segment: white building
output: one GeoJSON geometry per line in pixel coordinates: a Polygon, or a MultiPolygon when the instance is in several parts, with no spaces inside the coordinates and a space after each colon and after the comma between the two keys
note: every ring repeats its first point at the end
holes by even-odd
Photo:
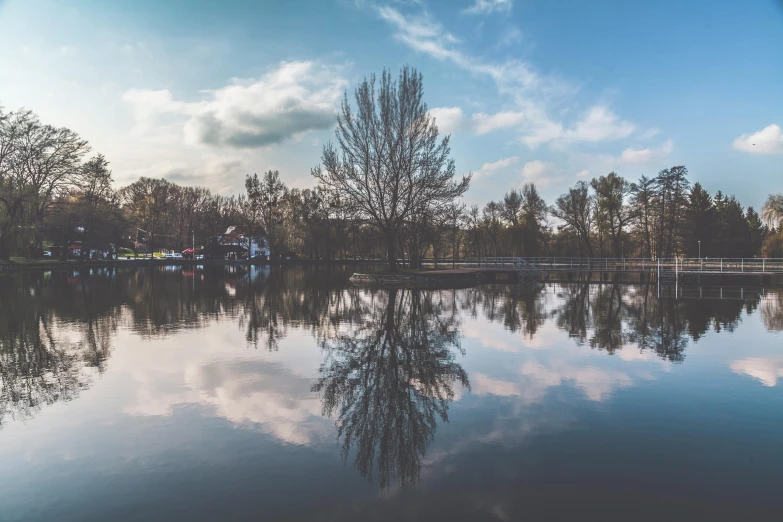
{"type": "Polygon", "coordinates": [[[250,257],[263,256],[268,258],[271,254],[271,249],[268,241],[268,237],[264,230],[260,229],[258,233],[251,237],[247,235],[244,228],[240,226],[229,226],[225,233],[220,239],[219,243],[222,245],[228,245],[241,246],[247,249],[250,257]]]}

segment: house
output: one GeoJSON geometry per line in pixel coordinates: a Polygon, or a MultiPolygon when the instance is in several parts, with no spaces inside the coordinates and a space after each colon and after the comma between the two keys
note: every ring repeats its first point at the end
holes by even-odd
{"type": "Polygon", "coordinates": [[[257,257],[269,257],[271,253],[267,235],[262,228],[257,233],[252,236],[248,235],[244,227],[238,226],[230,226],[223,235],[219,238],[218,243],[223,246],[230,246],[245,247],[250,258],[257,257]]]}

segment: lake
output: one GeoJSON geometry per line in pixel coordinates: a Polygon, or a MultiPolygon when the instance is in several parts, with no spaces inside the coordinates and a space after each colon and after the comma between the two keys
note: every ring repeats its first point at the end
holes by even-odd
{"type": "Polygon", "coordinates": [[[262,267],[230,266],[91,269],[0,276],[0,521],[447,520],[781,520],[780,490],[783,480],[783,292],[753,288],[686,288],[679,299],[671,289],[606,283],[529,286],[486,286],[456,290],[367,290],[350,285],[351,267],[262,267]]]}

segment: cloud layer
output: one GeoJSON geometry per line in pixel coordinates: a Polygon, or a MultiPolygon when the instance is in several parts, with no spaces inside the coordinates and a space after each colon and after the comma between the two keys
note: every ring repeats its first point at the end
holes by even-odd
{"type": "Polygon", "coordinates": [[[260,78],[248,80],[236,80],[224,87],[204,93],[208,99],[194,102],[177,101],[169,90],[129,90],[124,95],[124,100],[133,106],[137,123],[144,126],[152,119],[167,117],[183,120],[182,131],[186,142],[192,145],[203,145],[238,148],[256,148],[279,143],[308,131],[324,129],[334,126],[337,106],[347,83],[335,70],[307,61],[283,63],[260,78]]]}

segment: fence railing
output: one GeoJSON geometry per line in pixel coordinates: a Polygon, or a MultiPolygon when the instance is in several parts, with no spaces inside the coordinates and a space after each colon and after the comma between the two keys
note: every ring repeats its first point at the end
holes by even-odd
{"type": "Polygon", "coordinates": [[[468,268],[483,267],[512,268],[519,268],[532,265],[533,264],[518,257],[482,257],[480,258],[466,258],[456,263],[462,267],[468,268]]]}
{"type": "MultiPolygon", "coordinates": [[[[709,273],[783,273],[783,258],[681,258],[659,259],[625,258],[542,257],[486,257],[482,258],[469,258],[456,260],[448,259],[437,259],[438,264],[450,264],[460,267],[503,267],[516,268],[528,263],[542,270],[557,271],[598,271],[621,272],[649,272],[666,271],[688,273],[702,272],[709,273]]],[[[435,259],[425,259],[424,263],[434,263],[435,259]]]]}

